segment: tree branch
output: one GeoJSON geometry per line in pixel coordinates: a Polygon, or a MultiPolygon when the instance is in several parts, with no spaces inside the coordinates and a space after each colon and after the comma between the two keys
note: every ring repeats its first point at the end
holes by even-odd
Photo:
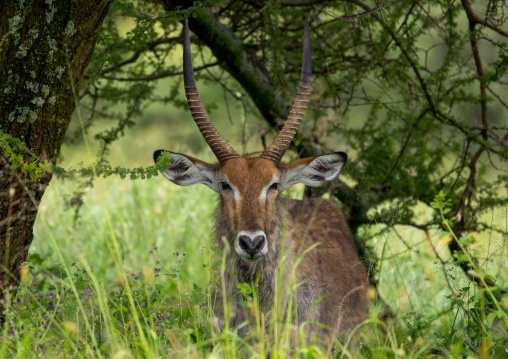
{"type": "Polygon", "coordinates": [[[281,3],[286,6],[310,6],[325,2],[328,2],[328,0],[299,0],[301,1],[295,0],[282,0],[281,3]]]}
{"type": "Polygon", "coordinates": [[[474,12],[468,0],[462,0],[462,4],[465,10],[468,17],[469,21],[474,23],[474,24],[478,23],[491,29],[506,37],[508,37],[508,32],[494,25],[479,18],[474,12]]]}
{"type": "Polygon", "coordinates": [[[472,50],[479,78],[480,84],[480,89],[482,98],[481,105],[482,119],[482,123],[484,128],[481,131],[483,139],[486,141],[488,140],[488,131],[487,110],[485,76],[481,59],[478,48],[478,43],[474,32],[476,23],[479,23],[471,15],[468,11],[468,7],[471,11],[469,2],[466,0],[462,0],[462,4],[465,10],[468,17],[469,22],[470,40],[472,50]]]}
{"type": "MultiPolygon", "coordinates": [[[[480,139],[471,131],[470,131],[455,120],[445,114],[437,108],[433,99],[428,89],[426,81],[422,75],[418,65],[411,56],[406,48],[402,43],[400,39],[394,32],[390,26],[389,26],[377,16],[377,13],[372,13],[371,15],[388,33],[402,53],[404,57],[408,62],[417,78],[423,93],[429,105],[431,111],[436,119],[441,122],[446,123],[458,129],[469,139],[480,145],[483,148],[493,152],[504,158],[508,158],[507,156],[497,150],[484,139],[480,139]]],[[[373,10],[360,0],[345,0],[348,2],[358,5],[367,11],[373,10]]]]}
{"type": "Polygon", "coordinates": [[[169,38],[160,38],[150,42],[146,43],[146,48],[136,50],[131,57],[119,62],[119,63],[102,70],[100,72],[101,75],[117,70],[121,67],[135,62],[145,50],[153,50],[159,45],[164,44],[168,44],[177,41],[181,39],[181,37],[171,37],[169,38]]]}
{"type": "MultiPolygon", "coordinates": [[[[107,75],[103,75],[102,78],[109,79],[119,81],[129,82],[148,81],[175,76],[179,76],[183,75],[183,71],[179,71],[175,72],[165,71],[166,72],[156,73],[140,77],[132,78],[122,77],[118,77],[107,75]]],[[[217,66],[220,63],[216,62],[205,64],[205,65],[194,68],[195,72],[211,67],[217,66]]]]}
{"type": "Polygon", "coordinates": [[[417,127],[419,123],[423,118],[428,111],[428,109],[425,109],[417,118],[415,122],[413,123],[405,140],[402,146],[398,156],[396,160],[382,183],[383,186],[389,179],[393,172],[396,168],[405,151],[406,148],[412,136],[414,131],[417,127]]]}
{"type": "Polygon", "coordinates": [[[329,16],[335,19],[336,20],[342,20],[353,21],[370,15],[381,10],[382,10],[391,5],[390,0],[385,4],[380,5],[376,8],[368,11],[365,11],[364,13],[347,16],[344,16],[338,17],[332,14],[331,14],[325,10],[319,10],[320,12],[329,16]]]}

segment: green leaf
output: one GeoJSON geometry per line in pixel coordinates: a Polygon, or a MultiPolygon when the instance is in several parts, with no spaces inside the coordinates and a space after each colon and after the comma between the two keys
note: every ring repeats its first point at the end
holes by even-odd
{"type": "Polygon", "coordinates": [[[322,295],[322,296],[318,298],[318,299],[313,302],[311,308],[315,308],[325,297],[325,295],[322,295]]]}
{"type": "Polygon", "coordinates": [[[240,300],[235,303],[237,303],[244,307],[245,308],[249,308],[249,302],[244,300],[240,300]]]}
{"type": "Polygon", "coordinates": [[[494,342],[490,341],[485,341],[481,346],[478,351],[481,357],[482,356],[486,354],[490,348],[492,348],[495,344],[494,342]]]}
{"type": "Polygon", "coordinates": [[[487,320],[487,324],[490,328],[491,327],[494,321],[497,317],[497,313],[495,312],[491,312],[487,317],[486,322],[487,320]]]}
{"type": "Polygon", "coordinates": [[[466,255],[461,255],[459,256],[458,256],[455,263],[458,264],[469,262],[469,260],[466,255]]]}

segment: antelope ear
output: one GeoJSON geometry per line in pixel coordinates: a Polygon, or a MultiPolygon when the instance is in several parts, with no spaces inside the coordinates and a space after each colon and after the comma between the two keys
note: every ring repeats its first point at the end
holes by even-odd
{"type": "Polygon", "coordinates": [[[280,185],[283,190],[296,183],[302,183],[311,187],[319,187],[336,178],[347,161],[347,154],[343,152],[336,152],[336,153],[314,157],[307,158],[298,160],[288,164],[279,165],[279,171],[280,185]]]}
{"type": "MultiPolygon", "coordinates": [[[[177,153],[167,151],[171,158],[171,162],[168,168],[162,172],[165,177],[177,185],[186,186],[193,185],[198,183],[205,184],[213,190],[219,193],[220,171],[221,168],[219,164],[213,165],[192,157],[177,153]]],[[[153,155],[155,163],[158,163],[158,159],[163,151],[164,150],[157,150],[153,155]]]]}

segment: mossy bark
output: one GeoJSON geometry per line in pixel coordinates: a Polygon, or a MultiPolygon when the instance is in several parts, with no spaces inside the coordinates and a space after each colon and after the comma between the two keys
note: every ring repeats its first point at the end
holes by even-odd
{"type": "MultiPolygon", "coordinates": [[[[0,9],[0,131],[20,140],[38,158],[56,163],[75,105],[72,90],[72,84],[77,90],[94,49],[99,29],[109,9],[110,0],[44,0],[18,1],[10,0],[3,3],[0,9]]],[[[26,260],[33,237],[33,228],[39,203],[52,176],[48,172],[34,180],[18,166],[14,166],[4,146],[0,151],[0,291],[0,313],[4,312],[4,295],[6,290],[14,290],[20,278],[20,267],[26,260]]],[[[24,160],[28,161],[31,154],[24,154],[24,160]]]]}

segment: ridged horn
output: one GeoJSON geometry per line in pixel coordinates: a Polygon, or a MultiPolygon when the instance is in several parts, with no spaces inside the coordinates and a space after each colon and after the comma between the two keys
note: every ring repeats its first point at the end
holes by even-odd
{"type": "Polygon", "coordinates": [[[222,166],[229,160],[240,157],[236,151],[224,140],[212,123],[205,109],[197,89],[193,70],[190,45],[190,39],[188,23],[186,18],[184,28],[184,42],[183,61],[184,83],[187,101],[192,115],[201,133],[222,166]]]}
{"type": "Polygon", "coordinates": [[[272,143],[259,157],[271,160],[276,163],[279,163],[285,153],[289,148],[293,139],[304,116],[310,96],[311,80],[312,67],[311,62],[311,53],[308,19],[306,15],[304,31],[303,54],[301,75],[298,92],[289,115],[282,129],[272,143]]]}

